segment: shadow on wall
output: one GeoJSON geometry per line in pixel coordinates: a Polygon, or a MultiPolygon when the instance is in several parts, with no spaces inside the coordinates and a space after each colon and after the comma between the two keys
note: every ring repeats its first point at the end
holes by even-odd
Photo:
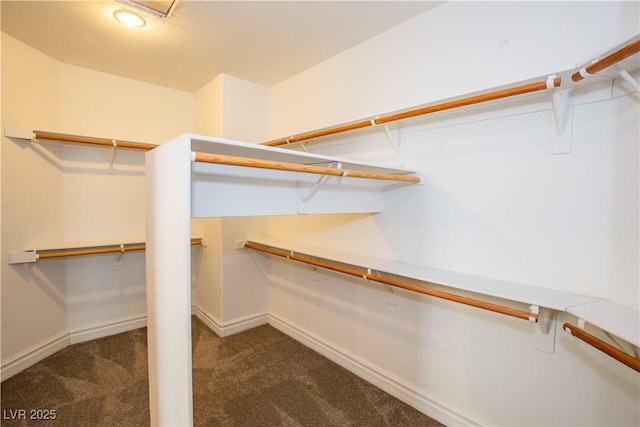
{"type": "Polygon", "coordinates": [[[45,141],[34,141],[26,142],[22,139],[6,137],[24,150],[29,149],[61,172],[84,174],[115,174],[127,176],[144,176],[145,157],[142,151],[119,148],[115,149],[86,146],[76,147],[61,143],[45,141]]]}
{"type": "Polygon", "coordinates": [[[61,309],[64,310],[66,306],[66,298],[64,286],[65,280],[65,272],[63,266],[51,264],[45,262],[39,265],[30,263],[28,264],[21,264],[11,265],[10,268],[16,273],[21,276],[23,283],[35,283],[42,292],[61,309]]]}

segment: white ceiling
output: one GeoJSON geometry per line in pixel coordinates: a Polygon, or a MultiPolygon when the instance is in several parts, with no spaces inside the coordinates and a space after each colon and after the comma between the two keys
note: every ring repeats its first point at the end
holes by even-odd
{"type": "Polygon", "coordinates": [[[2,31],[62,62],[190,92],[194,92],[220,73],[225,73],[267,86],[271,86],[295,74],[436,6],[442,2],[428,1],[213,1],[180,0],[167,21],[147,16],[147,26],[130,30],[113,19],[113,12],[124,5],[115,1],[40,1],[2,0],[2,31]]]}

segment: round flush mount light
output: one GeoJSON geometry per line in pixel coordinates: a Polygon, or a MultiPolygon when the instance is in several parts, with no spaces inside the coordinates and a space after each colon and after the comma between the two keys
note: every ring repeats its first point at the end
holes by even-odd
{"type": "Polygon", "coordinates": [[[117,20],[124,25],[130,28],[135,28],[144,26],[146,23],[145,19],[141,16],[137,14],[123,9],[121,9],[114,12],[114,16],[116,20],[117,20]]]}

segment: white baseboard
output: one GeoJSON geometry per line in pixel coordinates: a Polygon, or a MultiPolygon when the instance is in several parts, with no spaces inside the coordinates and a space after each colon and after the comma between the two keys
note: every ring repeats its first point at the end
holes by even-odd
{"type": "Polygon", "coordinates": [[[94,325],[78,330],[64,332],[24,352],[7,363],[4,363],[0,369],[0,380],[3,381],[39,362],[70,345],[119,333],[139,328],[146,326],[146,314],[133,317],[94,325]]]}
{"type": "Polygon", "coordinates": [[[65,348],[69,345],[69,334],[65,332],[56,336],[45,342],[33,347],[6,363],[3,363],[0,369],[0,380],[3,381],[9,378],[61,350],[65,348]]]}
{"type": "Polygon", "coordinates": [[[465,426],[477,426],[478,424],[428,398],[422,391],[365,360],[339,347],[308,330],[292,323],[276,314],[268,313],[268,324],[312,349],[407,404],[446,425],[465,426]]]}
{"type": "MultiPolygon", "coordinates": [[[[199,305],[193,305],[192,313],[219,336],[224,337],[256,327],[268,324],[307,346],[404,402],[446,425],[467,426],[474,426],[478,424],[428,398],[422,391],[365,360],[335,345],[312,332],[289,321],[273,313],[266,312],[237,318],[230,321],[222,322],[199,305]]],[[[26,351],[0,368],[0,379],[3,381],[70,345],[127,331],[146,326],[146,315],[114,321],[60,334],[45,342],[26,351]]]]}
{"type": "Polygon", "coordinates": [[[220,321],[214,316],[200,306],[198,305],[192,305],[192,313],[217,335],[222,337],[222,326],[220,321]]]}
{"type": "Polygon", "coordinates": [[[233,319],[229,321],[222,322],[204,308],[196,304],[193,307],[193,314],[213,331],[217,336],[223,337],[231,335],[250,329],[267,324],[268,322],[268,313],[264,312],[233,319]]]}
{"type": "Polygon", "coordinates": [[[69,332],[69,336],[70,344],[74,344],[87,341],[112,335],[140,328],[145,327],[147,323],[147,318],[145,314],[106,323],[99,324],[69,332]]]}
{"type": "MultiPolygon", "coordinates": [[[[147,325],[147,318],[145,314],[132,317],[98,324],[80,329],[64,332],[22,353],[0,367],[0,380],[3,381],[37,363],[70,345],[108,336],[143,327],[147,325]]],[[[267,324],[267,313],[260,313],[235,319],[225,322],[221,322],[201,307],[194,304],[192,312],[219,336],[224,337],[259,326],[267,324]]]]}

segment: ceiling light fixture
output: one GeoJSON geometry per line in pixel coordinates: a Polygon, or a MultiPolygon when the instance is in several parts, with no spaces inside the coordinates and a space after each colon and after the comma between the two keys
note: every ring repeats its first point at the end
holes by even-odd
{"type": "Polygon", "coordinates": [[[129,10],[120,9],[115,11],[113,15],[114,15],[115,19],[126,26],[130,28],[136,28],[144,26],[146,23],[145,19],[141,16],[133,12],[127,11],[129,10]]]}
{"type": "Polygon", "coordinates": [[[130,8],[141,12],[146,15],[158,18],[162,21],[166,21],[173,12],[177,5],[178,0],[115,0],[118,2],[130,8]]]}

